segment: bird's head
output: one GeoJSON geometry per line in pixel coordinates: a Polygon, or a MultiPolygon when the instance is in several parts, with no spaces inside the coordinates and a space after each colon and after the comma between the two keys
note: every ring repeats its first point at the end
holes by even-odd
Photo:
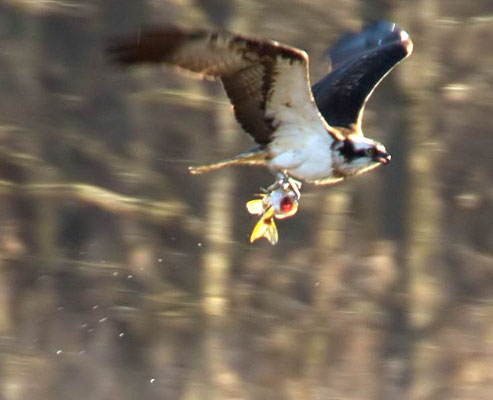
{"type": "Polygon", "coordinates": [[[335,144],[333,150],[335,153],[335,167],[339,173],[345,176],[349,176],[359,174],[365,172],[383,164],[388,164],[392,158],[387,152],[384,146],[377,142],[360,135],[349,135],[342,141],[335,144]]]}

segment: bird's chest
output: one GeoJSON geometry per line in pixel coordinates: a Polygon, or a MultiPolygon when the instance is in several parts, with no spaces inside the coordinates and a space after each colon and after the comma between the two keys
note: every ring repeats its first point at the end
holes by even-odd
{"type": "Polygon", "coordinates": [[[321,147],[314,147],[313,149],[305,153],[304,161],[295,167],[290,169],[290,174],[299,179],[311,181],[333,177],[334,175],[334,171],[330,151],[326,151],[321,147]]]}
{"type": "Polygon", "coordinates": [[[333,173],[333,164],[331,147],[332,141],[329,135],[325,132],[316,134],[308,127],[288,127],[280,132],[270,146],[270,150],[272,159],[270,164],[272,168],[288,170],[290,174],[299,179],[310,181],[331,177],[333,173]]]}

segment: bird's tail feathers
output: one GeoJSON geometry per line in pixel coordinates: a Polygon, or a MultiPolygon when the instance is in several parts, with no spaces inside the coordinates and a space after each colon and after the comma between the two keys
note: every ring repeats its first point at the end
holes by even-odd
{"type": "Polygon", "coordinates": [[[267,153],[264,148],[259,147],[231,158],[210,164],[199,166],[190,166],[188,171],[192,174],[200,174],[208,172],[232,165],[266,165],[267,159],[267,153]]]}

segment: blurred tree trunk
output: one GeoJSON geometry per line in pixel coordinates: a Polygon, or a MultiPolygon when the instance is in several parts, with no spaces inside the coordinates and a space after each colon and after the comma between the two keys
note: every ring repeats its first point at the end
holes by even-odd
{"type": "Polygon", "coordinates": [[[318,395],[314,388],[320,385],[324,387],[319,389],[327,395],[343,396],[337,390],[334,378],[336,372],[332,367],[337,361],[336,352],[340,343],[336,340],[338,327],[335,322],[337,311],[336,298],[341,279],[341,272],[343,265],[341,254],[344,244],[344,227],[347,220],[347,212],[350,204],[348,190],[344,188],[331,187],[327,192],[320,197],[319,215],[313,261],[313,304],[311,334],[306,364],[306,390],[309,394],[308,399],[317,399],[318,395]],[[333,356],[328,360],[328,353],[333,356]]]}
{"type": "Polygon", "coordinates": [[[391,119],[393,135],[388,142],[394,156],[391,169],[387,172],[383,191],[386,195],[382,205],[382,228],[385,235],[397,243],[398,251],[396,258],[397,274],[394,285],[385,305],[389,317],[384,348],[382,354],[382,375],[380,399],[398,399],[414,398],[416,387],[422,386],[418,381],[423,379],[422,358],[416,347],[414,332],[417,327],[430,320],[434,300],[428,295],[437,289],[432,287],[426,268],[433,251],[436,247],[438,221],[437,196],[433,184],[433,155],[426,143],[428,137],[433,130],[433,96],[429,93],[433,85],[431,79],[436,76],[435,61],[430,55],[436,54],[433,40],[435,27],[436,1],[421,1],[402,5],[376,0],[363,3],[363,19],[373,20],[377,17],[399,22],[400,26],[409,31],[415,45],[414,54],[386,79],[378,93],[398,104],[398,113],[391,119]]]}
{"type": "MultiPolygon", "coordinates": [[[[204,373],[208,382],[208,391],[210,398],[221,400],[246,398],[242,392],[242,380],[227,363],[228,346],[224,344],[224,336],[227,331],[228,288],[230,281],[232,254],[234,243],[232,224],[233,224],[234,208],[243,206],[236,203],[234,198],[235,188],[234,169],[227,168],[214,172],[211,176],[206,202],[207,206],[207,212],[205,220],[206,251],[203,260],[203,301],[206,317],[204,337],[204,373]]],[[[231,109],[222,105],[216,105],[214,112],[215,125],[217,130],[215,142],[207,144],[208,148],[218,147],[221,154],[232,155],[236,150],[235,144],[239,128],[231,109]]],[[[237,19],[227,21],[227,12],[222,22],[226,29],[241,31],[247,31],[249,18],[237,13],[237,19]]],[[[222,90],[220,96],[226,96],[222,90]]],[[[216,10],[216,14],[223,11],[216,10]]]]}
{"type": "Polygon", "coordinates": [[[439,49],[437,40],[440,27],[437,23],[438,6],[436,1],[420,0],[413,5],[409,4],[399,9],[402,23],[408,25],[415,44],[415,51],[410,60],[401,69],[402,84],[405,91],[414,95],[405,111],[409,121],[409,153],[408,166],[410,173],[408,204],[405,219],[407,223],[404,259],[409,271],[409,285],[407,290],[410,331],[407,339],[413,356],[410,360],[413,370],[413,380],[410,394],[412,398],[425,398],[431,394],[428,390],[436,384],[430,370],[433,361],[426,342],[417,342],[416,332],[433,321],[443,291],[434,280],[430,266],[439,249],[440,236],[439,231],[441,215],[436,180],[438,161],[437,155],[429,140],[434,134],[437,109],[435,86],[440,74],[437,60],[439,49]]]}
{"type": "MultiPolygon", "coordinates": [[[[397,82],[396,73],[403,72],[397,68],[378,89],[378,95],[387,100],[386,107],[377,111],[390,128],[392,136],[386,140],[393,157],[391,171],[384,171],[385,177],[382,181],[382,197],[380,215],[381,222],[376,222],[385,236],[396,244],[396,250],[394,263],[396,275],[383,304],[383,310],[387,315],[386,322],[383,326],[382,339],[383,346],[380,356],[380,383],[377,388],[377,398],[381,400],[405,399],[409,398],[409,391],[413,374],[412,363],[412,353],[410,337],[409,304],[409,264],[405,256],[407,227],[406,209],[410,190],[409,185],[409,171],[408,162],[410,137],[408,113],[404,109],[408,95],[397,82]],[[393,114],[387,109],[390,104],[397,104],[398,112],[393,114]]],[[[367,22],[382,19],[394,22],[396,8],[395,3],[379,0],[362,2],[362,19],[367,22]]],[[[401,27],[406,30],[406,24],[402,21],[401,27]]]]}

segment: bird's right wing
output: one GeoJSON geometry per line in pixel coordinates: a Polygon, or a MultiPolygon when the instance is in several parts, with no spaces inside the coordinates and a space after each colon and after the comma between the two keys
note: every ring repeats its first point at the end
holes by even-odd
{"type": "Polygon", "coordinates": [[[160,63],[181,68],[204,77],[221,80],[233,105],[236,117],[242,126],[259,144],[264,145],[270,142],[276,129],[283,123],[302,123],[316,119],[320,121],[320,127],[326,127],[327,133],[334,134],[322,119],[314,102],[310,87],[308,73],[308,56],[301,50],[269,40],[250,38],[224,31],[218,32],[203,30],[187,30],[171,26],[142,31],[132,37],[117,41],[109,50],[110,56],[117,62],[124,65],[143,63],[160,63]]]}
{"type": "Polygon", "coordinates": [[[339,128],[344,128],[353,133],[361,133],[361,120],[365,104],[375,88],[384,77],[402,60],[412,53],[412,43],[409,35],[395,24],[384,21],[379,21],[364,28],[361,33],[344,35],[329,51],[333,69],[312,87],[313,96],[321,114],[330,125],[339,128]]]}

